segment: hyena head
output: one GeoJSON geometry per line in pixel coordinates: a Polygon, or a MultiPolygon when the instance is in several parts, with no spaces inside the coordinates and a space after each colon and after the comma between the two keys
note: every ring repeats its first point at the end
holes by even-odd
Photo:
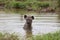
{"type": "Polygon", "coordinates": [[[31,24],[33,19],[34,19],[34,16],[30,16],[24,15],[24,19],[25,19],[27,24],[31,24]]]}

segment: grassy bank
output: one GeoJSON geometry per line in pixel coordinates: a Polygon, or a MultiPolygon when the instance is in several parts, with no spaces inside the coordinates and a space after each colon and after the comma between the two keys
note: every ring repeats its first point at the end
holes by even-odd
{"type": "Polygon", "coordinates": [[[0,40],[19,40],[19,39],[17,35],[13,33],[12,34],[6,33],[1,33],[0,31],[0,40]]]}
{"type": "MultiPolygon", "coordinates": [[[[43,35],[36,35],[29,39],[32,40],[60,40],[60,31],[58,32],[45,34],[43,35]]],[[[19,37],[15,34],[13,33],[14,34],[4,33],[6,34],[0,33],[0,40],[19,40],[21,38],[19,37]]]]}
{"type": "Polygon", "coordinates": [[[0,6],[4,8],[0,8],[6,10],[6,9],[10,9],[8,10],[10,11],[14,12],[12,11],[20,13],[23,12],[27,12],[25,11],[30,12],[28,11],[32,12],[31,11],[38,13],[43,12],[45,11],[46,12],[55,12],[56,8],[56,4],[55,6],[56,1],[52,2],[54,1],[48,1],[36,0],[0,0],[0,6]],[[18,10],[17,11],[17,9],[18,9],[18,10]]]}
{"type": "Polygon", "coordinates": [[[19,9],[32,10],[36,10],[43,7],[49,7],[49,6],[51,2],[46,1],[44,2],[39,1],[35,0],[31,0],[21,1],[11,0],[13,1],[6,0],[8,1],[4,0],[6,1],[1,0],[3,1],[0,0],[0,6],[1,4],[6,6],[3,7],[10,9],[15,8],[15,9],[19,9]],[[2,2],[3,2],[3,3],[2,4],[2,2]]]}
{"type": "Polygon", "coordinates": [[[31,39],[34,40],[60,40],[60,32],[55,32],[57,33],[50,33],[43,35],[37,35],[31,39]]]}

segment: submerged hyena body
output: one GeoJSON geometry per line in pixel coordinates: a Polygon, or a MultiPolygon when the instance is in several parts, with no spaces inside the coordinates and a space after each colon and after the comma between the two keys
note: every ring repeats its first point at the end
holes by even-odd
{"type": "Polygon", "coordinates": [[[32,35],[32,21],[34,18],[34,16],[30,16],[24,15],[24,19],[26,20],[26,24],[25,22],[23,29],[26,31],[26,36],[29,37],[32,35]]]}

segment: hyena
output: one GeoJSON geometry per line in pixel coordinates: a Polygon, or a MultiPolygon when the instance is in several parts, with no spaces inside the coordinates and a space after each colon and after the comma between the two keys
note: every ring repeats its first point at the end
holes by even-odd
{"type": "Polygon", "coordinates": [[[25,18],[26,22],[23,28],[26,32],[26,36],[28,37],[32,36],[32,22],[34,18],[34,16],[30,16],[24,15],[24,20],[25,18]]]}

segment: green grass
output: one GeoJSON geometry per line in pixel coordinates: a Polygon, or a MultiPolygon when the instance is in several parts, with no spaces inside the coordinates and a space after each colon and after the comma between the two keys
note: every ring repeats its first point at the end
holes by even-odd
{"type": "MultiPolygon", "coordinates": [[[[29,38],[29,40],[60,40],[60,31],[58,31],[58,32],[45,34],[43,35],[35,35],[29,38]]],[[[21,40],[21,37],[17,36],[15,33],[9,34],[11,33],[1,33],[0,31],[0,40],[19,40],[20,39],[21,40]]]]}
{"type": "Polygon", "coordinates": [[[2,3],[2,2],[6,4],[4,6],[5,12],[7,8],[8,9],[10,10],[8,11],[7,12],[12,11],[10,12],[22,13],[27,11],[30,12],[28,11],[31,7],[32,10],[31,11],[37,12],[41,12],[39,11],[43,8],[50,7],[54,7],[55,8],[54,4],[55,6],[56,4],[52,1],[45,1],[33,0],[25,0],[21,1],[11,0],[0,0],[0,3],[2,3]],[[12,10],[11,11],[11,9],[12,9],[12,10]],[[18,9],[20,10],[17,10],[18,9]]]}
{"type": "MultiPolygon", "coordinates": [[[[28,7],[26,6],[31,6],[33,10],[34,9],[38,8],[42,6],[42,7],[46,7],[50,5],[48,4],[51,2],[42,2],[35,0],[27,0],[23,2],[19,1],[17,1],[11,0],[13,1],[6,0],[8,1],[4,0],[6,1],[2,0],[2,2],[6,3],[5,4],[5,8],[16,8],[20,9],[18,8],[22,9],[26,9],[28,7]]],[[[0,1],[1,1],[1,0],[0,0],[0,1]]]]}
{"type": "Polygon", "coordinates": [[[55,33],[50,33],[42,35],[37,35],[31,39],[34,40],[60,40],[60,31],[55,33]]]}
{"type": "Polygon", "coordinates": [[[5,33],[4,34],[0,32],[0,40],[19,40],[18,36],[16,34],[12,33],[13,34],[5,33]]]}

